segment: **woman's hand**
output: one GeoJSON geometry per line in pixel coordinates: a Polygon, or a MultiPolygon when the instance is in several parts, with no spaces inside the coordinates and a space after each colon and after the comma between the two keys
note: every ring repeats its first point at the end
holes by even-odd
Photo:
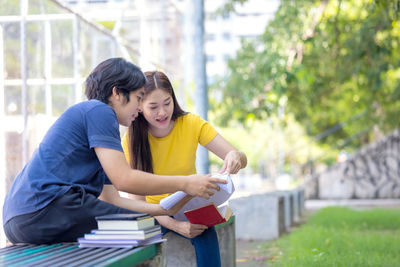
{"type": "Polygon", "coordinates": [[[179,221],[171,217],[167,216],[156,216],[156,218],[160,225],[188,238],[193,238],[203,233],[208,227],[204,225],[194,224],[184,221],[179,221]]]}
{"type": "Polygon", "coordinates": [[[205,146],[208,150],[212,152],[220,158],[224,160],[224,163],[219,173],[227,172],[229,174],[235,174],[241,169],[246,167],[247,163],[247,159],[246,155],[242,152],[238,150],[219,134],[205,146]]]}
{"type": "Polygon", "coordinates": [[[222,173],[226,172],[229,174],[236,174],[242,167],[242,161],[243,153],[239,151],[235,150],[231,150],[233,151],[228,152],[225,157],[224,163],[220,171],[220,173],[222,173]]]}
{"type": "Polygon", "coordinates": [[[176,232],[188,238],[193,238],[203,233],[208,227],[204,225],[196,224],[192,224],[188,222],[182,221],[176,221],[177,223],[175,232],[176,232]]]}

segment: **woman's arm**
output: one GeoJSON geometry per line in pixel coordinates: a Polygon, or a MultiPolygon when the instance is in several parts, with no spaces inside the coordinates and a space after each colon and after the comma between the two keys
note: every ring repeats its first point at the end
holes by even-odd
{"type": "Polygon", "coordinates": [[[119,193],[113,185],[104,185],[103,190],[99,198],[99,199],[103,201],[108,202],[117,206],[123,208],[138,212],[147,213],[154,216],[157,215],[167,215],[172,216],[177,212],[193,197],[187,196],[170,209],[168,210],[163,209],[159,204],[152,204],[141,200],[124,198],[119,195],[119,193]]]}
{"type": "Polygon", "coordinates": [[[173,176],[166,176],[156,175],[132,169],[125,160],[124,154],[120,151],[112,149],[100,147],[95,147],[95,152],[107,176],[118,191],[142,195],[154,195],[179,191],[183,191],[192,196],[199,196],[207,199],[214,193],[213,189],[219,190],[219,186],[215,183],[227,183],[222,179],[213,178],[207,175],[173,176]]]}
{"type": "Polygon", "coordinates": [[[156,216],[157,221],[163,226],[180,234],[188,238],[193,238],[203,233],[208,227],[204,225],[196,224],[191,224],[190,222],[182,221],[175,220],[174,218],[167,216],[156,216]]]}
{"type": "Polygon", "coordinates": [[[230,174],[234,174],[247,165],[247,159],[246,155],[242,152],[238,150],[219,134],[205,146],[208,150],[212,152],[219,157],[225,161],[220,171],[222,173],[226,171],[230,174]]]}

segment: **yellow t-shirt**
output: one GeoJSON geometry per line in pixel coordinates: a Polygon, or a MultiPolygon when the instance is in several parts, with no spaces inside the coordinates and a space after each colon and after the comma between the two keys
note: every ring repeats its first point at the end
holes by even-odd
{"type": "MultiPolygon", "coordinates": [[[[159,138],[153,137],[149,131],[148,135],[153,163],[153,170],[154,174],[163,175],[188,175],[195,174],[196,172],[195,164],[197,147],[199,143],[204,146],[208,144],[218,133],[209,123],[196,114],[189,113],[183,116],[182,116],[177,119],[171,132],[165,137],[159,138]]],[[[150,203],[158,203],[164,198],[171,194],[158,195],[146,196],[146,201],[150,203]]],[[[125,134],[122,140],[122,145],[127,161],[129,162],[128,136],[125,134]]]]}

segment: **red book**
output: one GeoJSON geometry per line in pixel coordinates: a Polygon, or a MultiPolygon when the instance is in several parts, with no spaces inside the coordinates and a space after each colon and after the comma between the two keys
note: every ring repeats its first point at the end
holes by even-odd
{"type": "Polygon", "coordinates": [[[214,203],[210,203],[206,205],[195,209],[185,211],[184,213],[189,222],[193,224],[200,224],[205,225],[209,227],[228,221],[232,214],[231,209],[227,206],[222,206],[224,207],[217,208],[214,203]]]}

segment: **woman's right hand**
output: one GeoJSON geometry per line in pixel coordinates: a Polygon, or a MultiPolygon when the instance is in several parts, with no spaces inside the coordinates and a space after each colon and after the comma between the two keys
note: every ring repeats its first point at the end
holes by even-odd
{"type": "Polygon", "coordinates": [[[184,187],[183,191],[192,196],[197,196],[202,197],[208,199],[214,194],[214,190],[220,191],[220,187],[216,184],[219,183],[225,184],[228,182],[226,180],[217,178],[214,178],[209,175],[203,175],[198,174],[194,175],[190,175],[184,185],[184,187]]]}
{"type": "Polygon", "coordinates": [[[196,224],[191,224],[190,222],[182,221],[176,221],[177,223],[175,231],[180,234],[188,238],[193,238],[203,233],[208,227],[204,225],[196,224]]]}

